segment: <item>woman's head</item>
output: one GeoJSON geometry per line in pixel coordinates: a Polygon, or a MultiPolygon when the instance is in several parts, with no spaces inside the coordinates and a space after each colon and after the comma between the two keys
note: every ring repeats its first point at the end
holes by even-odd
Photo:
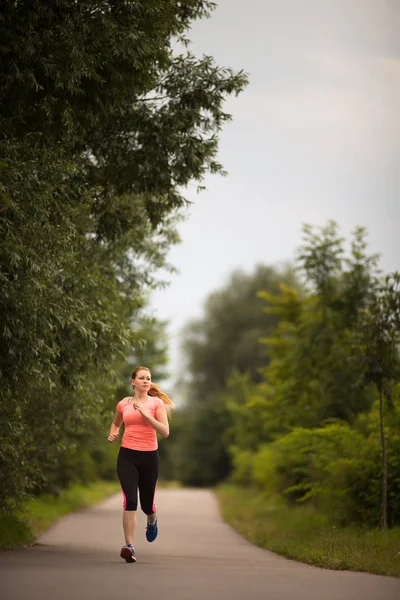
{"type": "Polygon", "coordinates": [[[174,405],[168,395],[162,391],[160,389],[156,384],[151,381],[151,373],[149,368],[143,366],[139,366],[132,370],[131,378],[133,389],[139,391],[147,391],[148,396],[160,398],[167,408],[171,409],[174,405]]]}
{"type": "Polygon", "coordinates": [[[149,390],[151,386],[151,374],[150,370],[146,367],[138,366],[132,372],[131,378],[133,389],[139,391],[149,390]]]}

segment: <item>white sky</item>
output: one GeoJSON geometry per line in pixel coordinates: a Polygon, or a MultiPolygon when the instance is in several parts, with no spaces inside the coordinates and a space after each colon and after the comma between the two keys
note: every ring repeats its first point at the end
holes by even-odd
{"type": "Polygon", "coordinates": [[[170,277],[170,287],[153,295],[152,308],[156,316],[169,321],[171,364],[174,380],[180,365],[178,331],[192,318],[201,315],[204,301],[210,293],[224,285],[234,269],[241,268],[251,273],[257,263],[272,264],[292,258],[301,238],[302,223],[325,225],[328,219],[337,220],[346,239],[357,224],[368,227],[371,252],[382,253],[381,266],[384,270],[400,270],[400,164],[400,0],[220,0],[210,19],[197,22],[191,31],[192,51],[197,55],[212,54],[219,65],[249,72],[250,84],[238,98],[229,99],[225,107],[233,116],[233,122],[225,126],[220,137],[219,160],[228,172],[228,178],[210,177],[206,180],[207,190],[198,195],[195,188],[188,190],[187,197],[194,202],[187,220],[179,226],[182,243],[170,251],[169,260],[180,272],[170,277]]]}

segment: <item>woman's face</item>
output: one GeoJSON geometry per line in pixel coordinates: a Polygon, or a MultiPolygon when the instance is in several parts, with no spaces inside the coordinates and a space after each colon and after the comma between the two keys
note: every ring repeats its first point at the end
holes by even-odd
{"type": "Polygon", "coordinates": [[[139,370],[137,374],[136,373],[136,378],[132,380],[132,384],[134,389],[138,391],[145,391],[149,389],[151,384],[151,373],[147,370],[142,369],[144,370],[139,370]]]}

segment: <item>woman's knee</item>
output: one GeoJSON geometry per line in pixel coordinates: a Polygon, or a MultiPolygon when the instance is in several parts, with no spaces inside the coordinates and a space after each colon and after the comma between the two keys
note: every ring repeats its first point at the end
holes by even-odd
{"type": "Polygon", "coordinates": [[[153,515],[156,511],[156,506],[154,500],[155,499],[151,500],[145,499],[141,501],[141,509],[144,514],[148,516],[149,516],[153,515]]]}
{"type": "Polygon", "coordinates": [[[137,509],[137,499],[132,499],[126,498],[124,501],[124,510],[127,511],[136,511],[137,509]]]}
{"type": "Polygon", "coordinates": [[[137,509],[138,502],[137,498],[137,494],[133,495],[127,494],[122,489],[123,499],[123,510],[126,511],[136,511],[137,509]]]}

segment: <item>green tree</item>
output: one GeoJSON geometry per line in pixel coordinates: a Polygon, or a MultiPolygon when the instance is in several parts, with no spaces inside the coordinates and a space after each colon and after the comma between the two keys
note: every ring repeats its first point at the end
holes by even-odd
{"type": "Polygon", "coordinates": [[[226,405],[231,388],[231,378],[235,372],[235,377],[246,374],[245,387],[261,380],[261,367],[269,360],[265,350],[259,343],[260,336],[276,324],[276,316],[262,313],[262,300],[257,297],[257,291],[261,288],[277,292],[281,281],[295,283],[295,277],[289,267],[282,271],[266,266],[260,265],[251,273],[234,272],[226,286],[210,295],[206,302],[203,318],[190,323],[184,328],[182,338],[182,353],[186,360],[187,379],[184,389],[185,402],[184,417],[188,423],[188,431],[178,439],[182,465],[179,471],[185,483],[195,483],[199,485],[210,485],[222,480],[230,473],[231,463],[228,449],[231,442],[229,432],[232,425],[232,411],[226,405]]]}
{"type": "Polygon", "coordinates": [[[222,167],[216,160],[219,130],[230,117],[222,108],[226,95],[239,93],[246,84],[246,75],[217,66],[209,55],[199,59],[189,52],[175,53],[170,45],[173,39],[184,39],[192,21],[208,15],[214,4],[205,0],[131,1],[116,3],[93,0],[77,5],[75,0],[47,3],[37,0],[28,4],[10,1],[2,3],[1,48],[3,75],[1,129],[4,133],[4,156],[8,156],[9,145],[24,156],[24,148],[49,149],[62,160],[71,160],[74,168],[71,181],[64,175],[60,182],[63,190],[80,182],[95,190],[91,214],[95,219],[93,226],[95,232],[108,238],[129,227],[139,211],[127,211],[120,197],[140,195],[141,207],[154,227],[174,210],[185,203],[182,193],[186,184],[193,180],[199,181],[207,171],[222,172],[222,167]],[[111,200],[115,197],[119,206],[111,200]]]}
{"type": "Polygon", "coordinates": [[[201,404],[186,406],[180,409],[181,420],[184,424],[176,443],[178,449],[174,453],[177,458],[177,470],[180,481],[186,485],[203,487],[216,484],[226,477],[230,470],[230,458],[225,437],[226,429],[229,423],[229,415],[222,397],[216,396],[201,404]]]}
{"type": "Polygon", "coordinates": [[[361,228],[356,228],[351,241],[349,256],[346,256],[343,240],[339,237],[337,224],[331,223],[316,232],[309,226],[305,227],[305,239],[298,253],[298,266],[302,273],[306,292],[301,295],[284,287],[279,295],[260,293],[260,297],[267,301],[266,312],[278,316],[279,322],[272,336],[261,338],[262,342],[267,345],[272,361],[265,371],[265,377],[271,385],[272,403],[275,407],[275,413],[279,414],[281,431],[289,431],[293,426],[315,427],[330,419],[339,419],[350,422],[370,406],[373,399],[369,392],[356,387],[361,371],[352,359],[352,331],[357,321],[359,310],[368,305],[377,279],[377,256],[366,253],[365,231],[361,228]]]}
{"type": "Polygon", "coordinates": [[[229,431],[230,447],[234,468],[233,476],[236,481],[258,483],[273,492],[283,492],[322,503],[344,523],[368,523],[375,527],[380,495],[382,528],[399,523],[398,501],[399,472],[396,451],[399,442],[398,405],[400,328],[400,274],[389,275],[383,282],[378,280],[377,257],[366,252],[365,231],[359,228],[354,233],[348,257],[342,252],[340,239],[335,237],[336,225],[330,229],[314,237],[311,230],[307,229],[307,243],[299,261],[304,273],[304,289],[300,292],[282,284],[279,294],[262,291],[257,295],[266,302],[265,311],[276,316],[279,322],[269,335],[260,339],[267,346],[271,361],[264,371],[264,382],[251,384],[246,375],[234,376],[227,401],[231,422],[229,431]],[[276,450],[287,443],[288,453],[278,464],[276,450]],[[339,438],[350,443],[345,453],[339,442],[339,438]],[[380,465],[378,458],[377,432],[380,432],[380,465]],[[287,486],[278,480],[285,473],[288,480],[287,486]],[[330,447],[320,444],[327,435],[330,447]],[[361,456],[355,457],[358,446],[362,447],[361,456]],[[299,442],[297,450],[289,445],[299,442]]]}
{"type": "Polygon", "coordinates": [[[226,97],[240,92],[246,84],[246,75],[216,65],[211,57],[196,58],[185,49],[179,54],[172,49],[172,40],[184,41],[192,20],[207,16],[214,5],[202,0],[128,1],[123,3],[65,0],[47,3],[36,0],[29,3],[3,2],[0,9],[0,38],[2,93],[0,156],[1,185],[0,192],[0,280],[1,284],[0,371],[3,384],[1,392],[1,502],[3,506],[43,479],[50,447],[57,456],[77,446],[76,437],[81,435],[113,389],[113,372],[131,349],[140,350],[141,334],[130,326],[141,310],[143,293],[155,286],[157,270],[166,266],[168,248],[179,240],[174,226],[185,203],[184,188],[191,180],[200,183],[206,171],[224,173],[217,160],[218,132],[230,116],[222,110],[226,97]]]}
{"type": "Polygon", "coordinates": [[[385,277],[384,281],[376,289],[373,298],[368,307],[362,311],[358,331],[358,358],[363,367],[361,383],[366,385],[372,382],[376,387],[379,395],[379,420],[381,451],[381,470],[382,474],[381,497],[381,529],[387,529],[387,498],[388,494],[387,453],[387,447],[385,431],[385,398],[391,404],[393,388],[400,380],[400,273],[394,273],[385,277]]]}
{"type": "Polygon", "coordinates": [[[326,226],[320,228],[319,231],[307,224],[303,226],[303,242],[298,251],[298,263],[306,278],[306,283],[310,286],[311,292],[317,296],[320,304],[325,308],[330,306],[336,299],[338,284],[338,280],[341,274],[344,251],[343,243],[344,241],[338,234],[338,224],[330,220],[326,226]]]}
{"type": "Polygon", "coordinates": [[[187,324],[182,333],[182,354],[186,357],[188,376],[188,401],[203,402],[212,394],[225,391],[229,380],[234,371],[241,373],[248,373],[252,381],[261,381],[260,369],[269,360],[265,350],[259,343],[259,338],[265,331],[274,327],[278,319],[273,315],[262,314],[262,301],[257,295],[258,290],[263,289],[276,293],[282,280],[295,284],[295,277],[290,267],[282,271],[269,266],[259,265],[253,273],[247,274],[240,271],[234,272],[225,286],[208,297],[205,303],[203,317],[187,324]]]}

